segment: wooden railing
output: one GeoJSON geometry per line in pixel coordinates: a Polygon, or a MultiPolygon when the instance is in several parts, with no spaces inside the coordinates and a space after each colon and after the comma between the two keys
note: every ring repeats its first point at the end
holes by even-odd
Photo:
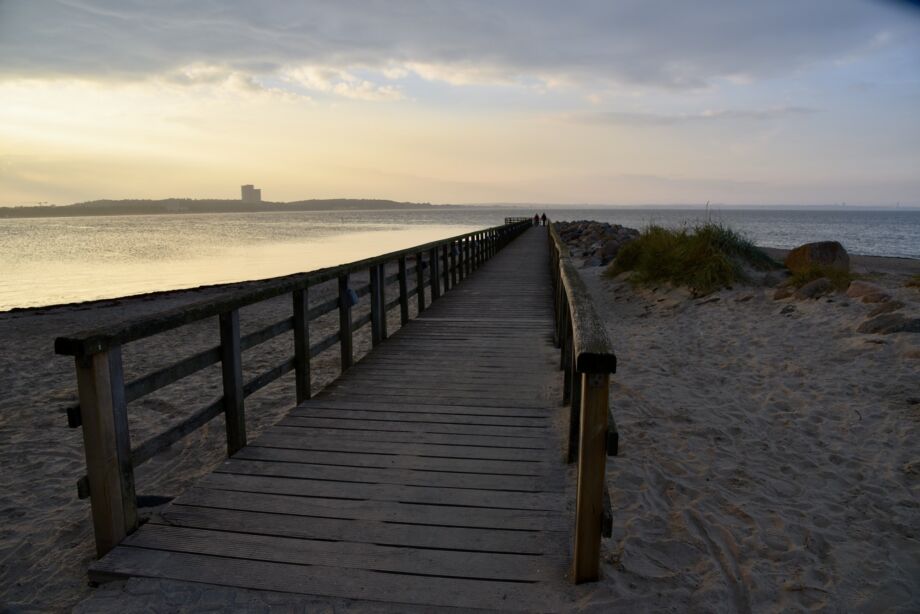
{"type": "Polygon", "coordinates": [[[514,224],[522,222],[526,222],[533,223],[533,217],[507,217],[503,219],[505,224],[514,224]]]}
{"type": "Polygon", "coordinates": [[[531,225],[528,221],[498,226],[335,267],[268,280],[248,289],[162,313],[55,339],[55,352],[75,357],[79,404],[67,409],[69,426],[82,426],[87,473],[77,484],[80,497],[90,497],[97,553],[101,557],[138,526],[134,468],[219,415],[225,414],[228,455],[232,455],[247,443],[244,399],[290,371],[294,371],[297,403],[311,398],[311,358],[339,344],[343,372],[354,364],[353,332],[370,323],[373,346],[387,339],[387,312],[399,306],[402,325],[410,319],[409,301],[412,294],[417,297],[417,312],[425,311],[426,286],[432,301],[453,287],[531,225]],[[127,415],[127,404],[217,363],[221,364],[223,395],[169,429],[132,448],[127,415]],[[122,345],[216,316],[219,320],[219,344],[129,382],[123,380],[122,345]],[[294,331],[294,354],[249,381],[243,381],[242,352],[287,332],[294,331]],[[240,333],[239,308],[286,294],[292,295],[293,315],[245,336],[240,333]],[[339,317],[339,331],[311,344],[309,322],[337,309],[339,317]],[[309,304],[309,288],[333,280],[338,280],[338,296],[315,305],[309,304]],[[365,295],[370,295],[370,313],[353,321],[352,308],[365,295]],[[350,275],[365,270],[369,272],[369,284],[357,289],[350,288],[350,275]],[[388,302],[386,288],[398,283],[398,295],[388,302]],[[396,262],[397,273],[386,275],[386,265],[396,262]]]}
{"type": "Polygon", "coordinates": [[[609,376],[616,371],[616,358],[606,334],[604,324],[594,308],[591,297],[554,225],[549,225],[550,264],[554,289],[555,321],[554,343],[561,349],[561,367],[565,372],[563,401],[571,406],[568,451],[568,462],[577,462],[576,513],[572,578],[575,583],[598,580],[599,575],[601,536],[610,537],[612,530],[612,515],[605,477],[606,457],[617,455],[618,435],[609,405],[609,376]]]}

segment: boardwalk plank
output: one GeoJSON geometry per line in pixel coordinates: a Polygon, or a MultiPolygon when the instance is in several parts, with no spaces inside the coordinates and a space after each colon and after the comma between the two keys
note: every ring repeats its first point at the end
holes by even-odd
{"type": "Polygon", "coordinates": [[[305,401],[149,520],[144,526],[90,568],[93,580],[132,577],[162,578],[242,588],[379,602],[393,610],[439,610],[449,607],[507,611],[566,611],[576,605],[565,581],[572,529],[563,433],[559,432],[558,357],[552,345],[553,321],[544,232],[531,230],[393,334],[318,395],[305,401]]]}

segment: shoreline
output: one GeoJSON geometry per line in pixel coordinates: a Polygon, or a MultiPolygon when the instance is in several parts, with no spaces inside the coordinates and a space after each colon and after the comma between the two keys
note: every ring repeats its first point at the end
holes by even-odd
{"type": "MultiPolygon", "coordinates": [[[[5,310],[0,310],[0,320],[10,317],[19,317],[31,315],[43,315],[45,311],[53,312],[65,309],[87,309],[114,306],[123,302],[148,301],[171,297],[184,293],[202,293],[243,291],[288,275],[274,277],[214,284],[207,284],[185,288],[158,290],[143,293],[38,306],[22,307],[15,307],[5,310]]],[[[850,253],[850,257],[859,260],[856,264],[862,268],[874,267],[886,271],[896,270],[905,267],[913,273],[920,273],[920,259],[900,256],[885,256],[854,254],[850,253]]],[[[758,247],[779,263],[791,249],[759,246],[758,247]]],[[[306,271],[289,274],[294,275],[306,274],[312,271],[306,271]]]]}

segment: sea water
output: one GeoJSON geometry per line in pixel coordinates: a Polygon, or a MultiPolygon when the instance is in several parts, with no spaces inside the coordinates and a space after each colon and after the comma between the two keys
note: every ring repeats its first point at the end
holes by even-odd
{"type": "Polygon", "coordinates": [[[264,278],[317,269],[377,255],[502,223],[504,218],[546,213],[553,220],[594,219],[642,229],[652,224],[676,227],[709,221],[724,224],[747,235],[759,245],[786,248],[810,241],[838,240],[853,254],[920,258],[920,210],[839,210],[607,208],[603,209],[494,207],[476,206],[377,211],[202,214],[10,219],[0,219],[0,311],[18,307],[33,307],[264,278]]]}

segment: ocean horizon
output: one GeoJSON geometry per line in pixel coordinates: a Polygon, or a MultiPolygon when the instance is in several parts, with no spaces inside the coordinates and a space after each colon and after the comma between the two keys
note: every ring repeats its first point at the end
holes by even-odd
{"type": "Polygon", "coordinates": [[[890,208],[725,206],[695,207],[590,207],[517,204],[513,206],[458,206],[376,211],[326,211],[134,215],[0,219],[0,311],[111,298],[144,293],[261,279],[332,266],[499,224],[506,218],[545,212],[551,220],[595,220],[641,229],[651,225],[677,227],[712,222],[729,226],[763,247],[788,248],[811,241],[838,240],[851,254],[920,258],[920,209],[890,208]]]}

